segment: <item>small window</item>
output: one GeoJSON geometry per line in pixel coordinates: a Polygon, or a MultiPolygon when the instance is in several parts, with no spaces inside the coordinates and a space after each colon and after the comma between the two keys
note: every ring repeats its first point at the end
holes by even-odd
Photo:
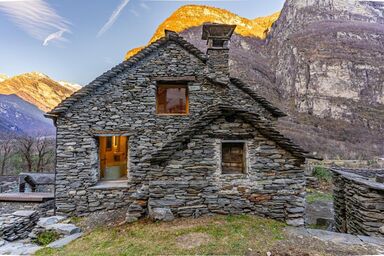
{"type": "Polygon", "coordinates": [[[235,142],[237,143],[229,142],[225,142],[223,143],[222,144],[222,173],[225,174],[240,174],[245,173],[245,143],[243,142],[235,142]]]}
{"type": "Polygon", "coordinates": [[[158,85],[157,90],[157,113],[159,114],[180,115],[184,115],[188,114],[189,109],[188,104],[188,89],[186,85],[158,85]]]}

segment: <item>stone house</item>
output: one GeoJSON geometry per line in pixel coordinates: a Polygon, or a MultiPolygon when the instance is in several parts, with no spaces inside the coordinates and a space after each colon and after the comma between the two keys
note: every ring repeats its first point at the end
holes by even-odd
{"type": "Polygon", "coordinates": [[[274,127],[275,122],[285,114],[240,80],[230,76],[228,43],[236,26],[229,25],[207,24],[203,27],[202,39],[207,40],[208,50],[205,54],[174,32],[166,31],[165,36],[147,47],[131,58],[108,71],[64,101],[46,115],[54,120],[57,129],[56,206],[59,213],[70,215],[84,215],[97,211],[106,211],[121,208],[127,208],[127,220],[133,221],[148,214],[159,219],[178,217],[197,216],[205,214],[235,214],[250,213],[281,220],[293,225],[303,225],[305,176],[302,166],[307,156],[306,152],[281,135],[274,127]]]}

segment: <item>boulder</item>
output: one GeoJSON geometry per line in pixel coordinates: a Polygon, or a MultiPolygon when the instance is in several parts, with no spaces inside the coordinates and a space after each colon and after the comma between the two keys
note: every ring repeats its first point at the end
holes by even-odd
{"type": "Polygon", "coordinates": [[[149,215],[151,219],[159,221],[170,221],[174,220],[174,216],[172,212],[169,208],[149,208],[149,215]]]}
{"type": "Polygon", "coordinates": [[[67,217],[61,216],[52,216],[50,217],[42,218],[41,217],[37,223],[40,227],[47,227],[47,226],[55,224],[60,222],[66,218],[67,217]]]}
{"type": "Polygon", "coordinates": [[[66,235],[71,235],[76,233],[80,233],[82,231],[78,227],[72,224],[66,224],[56,223],[58,224],[53,224],[46,227],[46,229],[51,230],[53,230],[61,234],[66,235]]]}

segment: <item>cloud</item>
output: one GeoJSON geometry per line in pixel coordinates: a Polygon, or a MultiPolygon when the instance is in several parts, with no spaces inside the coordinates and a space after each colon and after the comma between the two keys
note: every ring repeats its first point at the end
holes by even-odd
{"type": "Polygon", "coordinates": [[[132,9],[128,10],[134,15],[137,17],[141,16],[140,15],[139,12],[135,11],[137,10],[132,9]]]}
{"type": "Polygon", "coordinates": [[[62,41],[67,41],[65,40],[67,39],[63,38],[63,34],[68,31],[66,30],[60,30],[51,34],[46,37],[43,43],[43,46],[47,46],[49,41],[55,40],[62,41]]]}
{"type": "Polygon", "coordinates": [[[69,30],[70,23],[62,17],[47,3],[43,0],[0,0],[0,12],[5,13],[14,24],[34,38],[41,41],[45,44],[53,40],[64,40],[63,36],[64,32],[70,33],[70,28],[69,30]],[[54,37],[53,34],[57,34],[54,37]],[[62,32],[58,34],[61,30],[62,32]]]}
{"type": "Polygon", "coordinates": [[[142,2],[140,3],[140,7],[142,7],[144,9],[149,10],[150,9],[148,5],[146,3],[142,2]]]}
{"type": "Polygon", "coordinates": [[[103,34],[114,24],[121,12],[130,1],[131,0],[122,0],[122,1],[118,7],[114,10],[112,14],[108,20],[100,30],[97,35],[97,37],[99,37],[103,34]]]}

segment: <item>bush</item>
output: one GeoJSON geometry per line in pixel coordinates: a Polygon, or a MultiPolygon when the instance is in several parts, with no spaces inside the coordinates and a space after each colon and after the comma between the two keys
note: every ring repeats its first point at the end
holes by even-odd
{"type": "Polygon", "coordinates": [[[37,236],[36,242],[40,245],[44,246],[50,244],[50,243],[59,239],[60,235],[56,232],[52,230],[48,230],[44,231],[37,236]]]}
{"type": "Polygon", "coordinates": [[[313,176],[317,178],[319,181],[324,182],[330,183],[332,180],[332,175],[330,171],[326,168],[322,166],[315,166],[313,170],[313,176]]]}

